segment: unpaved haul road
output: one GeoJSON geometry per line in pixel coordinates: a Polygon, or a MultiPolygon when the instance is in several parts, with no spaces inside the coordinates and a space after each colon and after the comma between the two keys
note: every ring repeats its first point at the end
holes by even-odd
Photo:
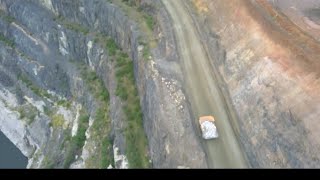
{"type": "MultiPolygon", "coordinates": [[[[224,109],[225,105],[223,98],[218,87],[210,66],[209,60],[201,43],[198,37],[196,29],[192,22],[192,19],[184,8],[182,0],[162,0],[172,18],[174,31],[179,48],[179,52],[182,63],[186,85],[187,92],[195,116],[194,118],[197,124],[198,117],[205,115],[213,115],[215,118],[218,131],[220,137],[217,139],[207,141],[203,140],[203,144],[207,155],[207,161],[210,168],[246,168],[247,164],[228,117],[228,112],[224,109]]],[[[201,135],[200,129],[198,126],[197,133],[201,135]]]]}

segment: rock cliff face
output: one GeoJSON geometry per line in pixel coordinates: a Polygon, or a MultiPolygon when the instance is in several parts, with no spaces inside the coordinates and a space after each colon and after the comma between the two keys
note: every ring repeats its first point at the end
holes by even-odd
{"type": "Polygon", "coordinates": [[[212,67],[219,71],[222,77],[220,81],[221,87],[229,101],[235,110],[238,117],[238,127],[234,126],[252,167],[292,167],[296,168],[307,167],[319,167],[320,160],[319,151],[319,117],[320,113],[319,78],[319,43],[299,29],[280,11],[275,10],[265,1],[226,1],[192,0],[193,6],[189,6],[190,12],[194,12],[193,18],[201,28],[200,35],[212,61],[212,67]]]}
{"type": "Polygon", "coordinates": [[[152,166],[156,168],[185,166],[190,167],[207,167],[204,153],[193,130],[190,110],[181,83],[182,77],[176,52],[174,38],[170,30],[169,17],[159,1],[142,1],[142,9],[147,13],[152,13],[157,23],[151,34],[156,38],[156,43],[148,49],[149,39],[145,38],[143,30],[133,17],[127,16],[128,5],[119,6],[104,0],[72,0],[68,1],[60,0],[1,0],[0,39],[0,129],[29,159],[28,168],[42,168],[46,167],[57,168],[65,167],[78,168],[106,168],[112,166],[118,168],[135,167],[129,163],[137,161],[127,156],[128,139],[125,132],[129,125],[130,119],[126,116],[124,106],[125,102],[117,96],[117,78],[115,57],[111,51],[108,43],[111,37],[122,51],[128,54],[133,63],[134,76],[140,100],[144,130],[148,140],[148,145],[141,155],[150,159],[151,164],[142,167],[152,166]],[[105,87],[109,95],[107,104],[103,95],[105,87]],[[79,142],[84,137],[85,143],[79,142]],[[69,146],[75,141],[75,146],[69,146]]]}
{"type": "MultiPolygon", "coordinates": [[[[206,157],[194,123],[194,115],[184,89],[185,83],[181,63],[172,26],[172,20],[160,0],[121,1],[116,0],[0,0],[0,129],[21,151],[29,159],[28,168],[149,168],[204,168],[208,167],[206,157]]],[[[229,110],[234,110],[235,117],[232,125],[251,167],[319,167],[320,161],[319,119],[320,115],[320,80],[318,10],[306,5],[295,14],[288,10],[288,1],[280,2],[258,0],[254,1],[238,0],[231,1],[219,0],[190,0],[184,2],[199,32],[199,36],[210,59],[212,71],[217,72],[218,83],[223,93],[229,110]],[[300,21],[295,21],[302,13],[305,18],[300,21]]]]}

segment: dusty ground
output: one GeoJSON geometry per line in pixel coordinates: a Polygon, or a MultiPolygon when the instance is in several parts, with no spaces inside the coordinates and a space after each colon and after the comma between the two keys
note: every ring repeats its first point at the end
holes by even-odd
{"type": "MultiPolygon", "coordinates": [[[[213,115],[217,119],[216,124],[221,138],[208,141],[202,141],[207,152],[207,160],[210,168],[242,168],[247,166],[246,162],[230,122],[228,111],[225,107],[225,103],[222,97],[215,78],[214,74],[211,70],[209,60],[197,34],[197,31],[192,21],[192,19],[186,11],[181,0],[177,0],[173,1],[169,0],[162,0],[171,15],[174,26],[173,26],[178,44],[180,48],[180,58],[184,70],[184,74],[187,90],[193,111],[195,123],[198,124],[197,120],[199,116],[208,115],[213,115]]],[[[199,137],[201,135],[198,128],[199,137]]]]}

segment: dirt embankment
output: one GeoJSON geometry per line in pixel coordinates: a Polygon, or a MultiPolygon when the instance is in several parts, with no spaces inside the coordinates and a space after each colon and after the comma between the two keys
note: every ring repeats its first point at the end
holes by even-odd
{"type": "Polygon", "coordinates": [[[229,95],[238,117],[240,142],[244,147],[251,166],[256,167],[320,167],[320,142],[319,135],[320,98],[319,94],[320,88],[320,61],[319,44],[314,36],[300,28],[286,16],[265,1],[254,1],[236,0],[230,1],[218,0],[214,1],[206,0],[190,0],[194,6],[194,12],[197,12],[196,19],[202,28],[201,35],[204,46],[208,51],[213,66],[218,69],[225,83],[220,85],[229,95]],[[216,56],[217,49],[226,52],[216,56]]]}

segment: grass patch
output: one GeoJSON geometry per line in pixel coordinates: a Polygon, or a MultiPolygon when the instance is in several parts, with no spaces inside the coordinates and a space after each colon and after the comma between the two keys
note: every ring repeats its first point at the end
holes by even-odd
{"type": "Polygon", "coordinates": [[[76,23],[68,22],[64,21],[63,26],[64,24],[64,27],[70,30],[74,31],[78,33],[83,33],[81,34],[87,35],[89,33],[89,29],[81,25],[76,23]]]}
{"type": "Polygon", "coordinates": [[[38,87],[29,79],[25,76],[21,74],[18,76],[18,80],[21,80],[27,87],[28,88],[32,91],[34,91],[32,92],[40,97],[45,97],[49,99],[50,99],[54,98],[46,91],[38,87]]]}
{"type": "Polygon", "coordinates": [[[93,71],[87,68],[82,68],[82,76],[84,80],[89,87],[90,92],[94,95],[96,99],[100,101],[104,106],[108,106],[109,100],[109,94],[108,90],[105,87],[103,81],[96,75],[95,71],[93,71]]]}
{"type": "Polygon", "coordinates": [[[111,164],[114,167],[113,149],[113,140],[111,138],[107,137],[105,137],[102,142],[101,153],[100,151],[101,157],[101,167],[107,167],[111,164]]]}
{"type": "Polygon", "coordinates": [[[52,20],[56,21],[60,23],[66,28],[70,30],[74,31],[78,33],[82,33],[82,34],[86,35],[90,32],[88,28],[83,26],[84,25],[79,24],[75,22],[71,22],[65,19],[63,16],[60,15],[53,18],[55,19],[52,20]]]}
{"type": "Polygon", "coordinates": [[[3,15],[3,18],[6,22],[11,23],[15,21],[15,18],[14,17],[5,15],[4,17],[3,15]]]}
{"type": "Polygon", "coordinates": [[[46,156],[44,158],[41,166],[47,169],[53,169],[55,164],[53,160],[51,160],[53,159],[46,156]]]}
{"type": "Polygon", "coordinates": [[[128,125],[125,130],[126,142],[126,152],[129,162],[130,168],[145,168],[149,167],[149,164],[147,154],[147,140],[144,131],[143,127],[142,114],[141,110],[139,97],[137,89],[135,85],[134,70],[133,63],[125,53],[122,52],[117,54],[116,59],[115,68],[116,66],[116,78],[117,82],[116,95],[120,97],[123,102],[125,102],[123,106],[124,111],[127,121],[128,125]]]}
{"type": "Polygon", "coordinates": [[[155,21],[153,17],[153,16],[145,14],[144,17],[147,25],[149,29],[153,31],[155,26],[155,21]]]}
{"type": "Polygon", "coordinates": [[[71,107],[71,102],[67,100],[62,99],[62,100],[57,101],[57,105],[60,106],[64,107],[68,109],[72,108],[71,107]]]}
{"type": "Polygon", "coordinates": [[[76,146],[80,148],[83,147],[86,139],[85,133],[88,127],[89,123],[89,116],[85,113],[84,115],[84,113],[80,115],[79,120],[78,129],[77,134],[74,139],[76,146]]]}
{"type": "Polygon", "coordinates": [[[151,56],[150,47],[149,45],[141,40],[139,40],[139,44],[143,46],[144,47],[143,50],[143,56],[144,60],[149,60],[150,56],[151,56]]]}
{"type": "Polygon", "coordinates": [[[117,51],[118,47],[113,39],[107,39],[106,44],[107,49],[110,56],[115,56],[117,51]]]}
{"type": "Polygon", "coordinates": [[[7,23],[11,23],[15,21],[15,18],[6,14],[3,10],[0,10],[0,14],[1,18],[7,22],[7,23]]]}
{"type": "Polygon", "coordinates": [[[104,106],[97,109],[94,123],[93,122],[92,129],[93,129],[92,134],[95,138],[100,139],[100,141],[97,145],[97,158],[100,159],[96,162],[99,162],[98,167],[101,168],[107,168],[111,163],[114,167],[113,156],[113,154],[112,149],[113,151],[112,144],[113,146],[112,141],[110,137],[111,123],[110,119],[108,115],[108,106],[104,106]]]}
{"type": "Polygon", "coordinates": [[[51,123],[50,125],[54,128],[56,129],[61,128],[63,127],[65,120],[63,115],[59,114],[54,114],[51,118],[51,123]]]}
{"type": "Polygon", "coordinates": [[[43,109],[45,114],[50,117],[52,117],[53,113],[52,109],[51,108],[51,107],[46,106],[42,107],[45,109],[43,109]]]}
{"type": "Polygon", "coordinates": [[[78,127],[77,134],[73,137],[72,137],[70,141],[71,141],[67,149],[67,152],[66,157],[64,163],[64,168],[69,168],[72,163],[73,162],[75,161],[75,157],[76,155],[80,155],[86,140],[86,137],[85,132],[86,132],[89,125],[89,118],[88,114],[84,111],[81,111],[80,114],[78,121],[78,127]]]}
{"type": "MultiPolygon", "coordinates": [[[[131,168],[146,168],[150,166],[147,155],[147,140],[143,130],[142,114],[140,105],[140,101],[137,89],[135,85],[134,71],[133,62],[125,52],[121,51],[114,41],[111,39],[102,35],[99,35],[96,41],[105,40],[105,45],[111,57],[111,61],[115,62],[117,86],[116,89],[116,94],[124,103],[123,107],[128,125],[125,130],[127,153],[129,164],[131,168]]],[[[104,131],[101,127],[107,123],[106,119],[109,119],[107,113],[108,109],[102,109],[107,106],[104,104],[96,112],[96,120],[92,126],[98,136],[99,132],[104,131]]],[[[92,72],[85,70],[82,76],[83,76],[88,85],[90,83],[90,90],[94,92],[94,94],[104,94],[96,91],[103,88],[97,88],[98,87],[103,87],[97,83],[99,78],[92,72]]],[[[103,145],[104,149],[103,155],[110,153],[112,155],[111,148],[110,138],[104,137],[103,145]]],[[[150,55],[150,51],[149,46],[145,43],[142,44],[145,46],[143,55],[147,60],[150,55]]],[[[106,102],[104,101],[109,98],[106,94],[105,96],[104,100],[100,98],[101,102],[106,102]]],[[[102,166],[105,167],[109,162],[109,160],[102,160],[108,163],[103,163],[102,166]]],[[[104,97],[104,95],[102,95],[98,97],[104,97]]]]}
{"type": "Polygon", "coordinates": [[[19,113],[19,119],[25,119],[28,125],[29,125],[33,122],[34,122],[35,119],[38,114],[39,116],[39,112],[36,107],[35,107],[31,105],[22,105],[24,106],[20,106],[17,110],[19,113]]]}
{"type": "MultiPolygon", "coordinates": [[[[109,103],[110,99],[108,90],[105,87],[103,82],[101,78],[96,75],[95,71],[93,71],[84,64],[80,64],[80,68],[82,77],[85,82],[88,86],[89,91],[93,94],[99,105],[95,115],[95,120],[92,125],[91,130],[91,139],[95,142],[96,152],[89,160],[93,166],[96,166],[96,168],[107,168],[110,164],[114,166],[113,157],[112,140],[110,137],[111,123],[109,115],[109,103]]],[[[107,45],[116,51],[117,47],[113,41],[109,41],[107,45]]]]}
{"type": "MultiPolygon", "coordinates": [[[[112,3],[116,4],[119,7],[126,13],[128,17],[138,23],[139,28],[144,32],[145,37],[148,41],[152,41],[153,38],[154,40],[154,36],[153,32],[156,24],[156,20],[153,16],[149,15],[145,12],[141,11],[144,9],[141,6],[139,1],[133,0],[121,0],[123,1],[116,0],[112,0],[112,3]]],[[[151,6],[147,9],[153,8],[153,9],[158,7],[156,7],[148,5],[151,6]]]]}
{"type": "MultiPolygon", "coordinates": [[[[1,41],[7,45],[8,46],[12,48],[16,47],[15,46],[15,45],[14,41],[11,40],[7,38],[1,33],[0,34],[0,41],[1,41]]],[[[11,23],[15,21],[15,18],[11,16],[9,16],[2,10],[0,10],[0,17],[5,21],[10,24],[11,23]]]]}
{"type": "Polygon", "coordinates": [[[12,48],[15,48],[15,44],[14,41],[11,40],[6,37],[1,33],[0,34],[0,41],[1,41],[6,45],[12,48]]]}

